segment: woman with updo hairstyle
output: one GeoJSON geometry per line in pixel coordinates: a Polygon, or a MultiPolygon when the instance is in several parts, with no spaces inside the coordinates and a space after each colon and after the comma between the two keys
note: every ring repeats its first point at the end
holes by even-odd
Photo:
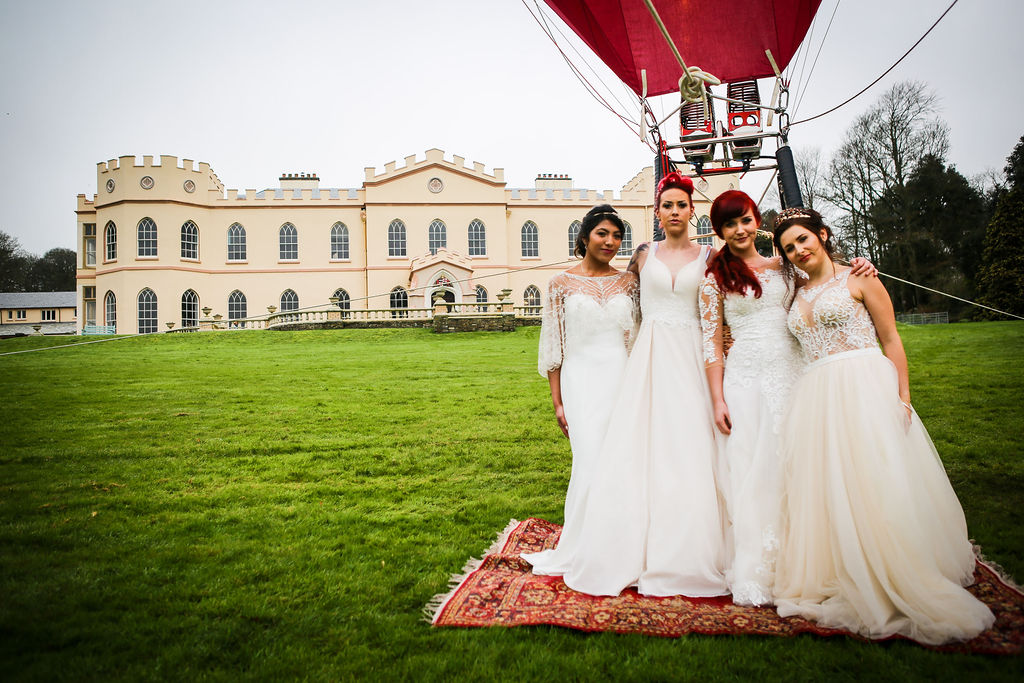
{"type": "Polygon", "coordinates": [[[572,532],[576,548],[564,576],[567,587],[593,595],[616,595],[631,585],[644,595],[709,597],[728,594],[725,576],[726,553],[721,504],[716,485],[716,448],[707,382],[703,366],[697,292],[712,248],[693,243],[689,227],[693,212],[691,180],[673,172],[659,183],[654,212],[665,232],[665,241],[639,246],[628,269],[639,275],[642,321],[625,368],[624,377],[594,469],[581,520],[582,529],[572,532]]]}
{"type": "Polygon", "coordinates": [[[612,412],[627,359],[627,348],[637,325],[638,279],[633,273],[617,271],[610,263],[619,250],[624,230],[624,223],[611,205],[603,204],[593,208],[584,216],[575,249],[582,261],[550,280],[543,314],[538,359],[539,373],[548,379],[556,419],[563,434],[569,438],[572,455],[571,473],[565,500],[563,530],[557,549],[522,555],[541,574],[564,573],[575,548],[582,510],[594,466],[607,426],[615,419],[612,412]]]}
{"type": "Polygon", "coordinates": [[[879,639],[899,635],[932,645],[973,638],[993,624],[994,617],[988,608],[963,588],[974,581],[975,557],[961,508],[933,444],[911,404],[906,355],[897,330],[891,301],[883,285],[875,278],[857,275],[834,259],[830,232],[816,211],[798,208],[781,212],[773,240],[788,262],[807,275],[788,312],[787,323],[809,362],[793,389],[791,405],[779,432],[785,500],[774,590],[779,615],[808,618],[827,628],[836,628],[879,639]]]}

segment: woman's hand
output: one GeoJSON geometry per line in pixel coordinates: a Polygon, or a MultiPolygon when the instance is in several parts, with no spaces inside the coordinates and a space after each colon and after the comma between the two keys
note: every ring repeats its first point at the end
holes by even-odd
{"type": "Polygon", "coordinates": [[[713,408],[715,423],[721,433],[727,435],[731,434],[731,420],[727,405],[724,400],[714,401],[713,408]]]}
{"type": "Polygon", "coordinates": [[[868,260],[862,257],[856,257],[850,260],[850,265],[852,269],[851,275],[863,275],[873,277],[877,277],[878,271],[876,267],[868,260]]]}
{"type": "Polygon", "coordinates": [[[561,405],[555,405],[555,413],[556,419],[561,430],[565,437],[569,439],[568,425],[565,416],[564,407],[561,405]]]}
{"type": "Polygon", "coordinates": [[[905,431],[909,431],[912,421],[913,411],[910,403],[901,399],[900,403],[901,403],[904,410],[906,418],[905,423],[905,431]]]}

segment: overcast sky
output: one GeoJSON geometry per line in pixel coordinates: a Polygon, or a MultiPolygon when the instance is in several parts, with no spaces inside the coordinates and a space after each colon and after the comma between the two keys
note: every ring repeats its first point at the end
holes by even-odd
{"type": "MultiPolygon", "coordinates": [[[[616,190],[653,159],[638,137],[587,95],[521,0],[361,1],[266,2],[262,0],[54,2],[2,0],[0,12],[0,150],[0,229],[15,236],[26,250],[38,254],[56,246],[75,248],[75,195],[95,193],[95,163],[123,155],[165,154],[209,162],[228,188],[272,187],[282,172],[318,172],[323,187],[359,187],[364,169],[436,148],[504,170],[509,187],[528,187],[539,172],[569,173],[577,187],[616,190]]],[[[837,146],[850,122],[896,80],[926,81],[942,99],[943,115],[952,129],[949,161],[968,177],[1001,167],[1024,131],[1020,68],[1024,61],[1024,4],[1016,0],[962,0],[903,64],[861,98],[832,115],[792,130],[793,147],[819,146],[826,154],[837,146]]],[[[821,112],[863,88],[910,47],[952,0],[840,0],[828,37],[821,42],[837,0],[823,0],[812,34],[805,78],[820,44],[822,48],[795,119],[821,112]]],[[[758,195],[769,174],[752,175],[742,186],[758,195]]],[[[616,78],[604,69],[599,79],[612,85],[616,78]]]]}

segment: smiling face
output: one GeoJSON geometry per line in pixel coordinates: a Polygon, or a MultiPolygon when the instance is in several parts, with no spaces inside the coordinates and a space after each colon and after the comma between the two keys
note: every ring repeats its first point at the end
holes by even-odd
{"type": "Polygon", "coordinates": [[[748,208],[741,216],[727,220],[721,227],[721,236],[731,251],[738,255],[756,251],[755,246],[756,234],[761,224],[752,210],[748,208]]]}
{"type": "Polygon", "coordinates": [[[585,242],[586,250],[586,257],[590,257],[599,263],[606,265],[614,258],[620,248],[623,235],[621,230],[609,220],[604,220],[596,225],[587,237],[585,242]]]}
{"type": "Polygon", "coordinates": [[[665,189],[661,194],[656,211],[656,215],[662,228],[668,236],[678,236],[686,233],[693,210],[691,198],[684,190],[675,187],[665,189]]]}
{"type": "Polygon", "coordinates": [[[822,230],[819,234],[800,224],[793,224],[787,228],[779,236],[779,243],[783,253],[793,265],[812,275],[831,263],[831,259],[825,247],[824,242],[828,236],[827,231],[822,230]]]}

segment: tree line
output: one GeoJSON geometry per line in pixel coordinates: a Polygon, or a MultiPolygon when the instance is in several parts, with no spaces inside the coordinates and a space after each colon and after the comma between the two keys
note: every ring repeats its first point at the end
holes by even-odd
{"type": "Polygon", "coordinates": [[[0,292],[29,292],[74,291],[76,287],[76,252],[66,248],[57,248],[51,249],[41,256],[36,256],[23,250],[16,238],[0,230],[0,292]]]}
{"type": "MultiPolygon", "coordinates": [[[[949,147],[949,127],[938,114],[938,98],[924,83],[904,82],[893,85],[851,124],[836,152],[826,161],[819,150],[797,149],[796,166],[805,204],[830,217],[841,248],[849,256],[865,256],[882,272],[923,286],[1020,315],[1024,313],[1024,251],[1012,227],[1024,217],[1024,136],[1010,155],[1003,174],[968,180],[946,158],[949,147]]],[[[952,319],[989,317],[976,308],[935,292],[889,279],[885,281],[897,312],[949,312],[952,319]]]]}

